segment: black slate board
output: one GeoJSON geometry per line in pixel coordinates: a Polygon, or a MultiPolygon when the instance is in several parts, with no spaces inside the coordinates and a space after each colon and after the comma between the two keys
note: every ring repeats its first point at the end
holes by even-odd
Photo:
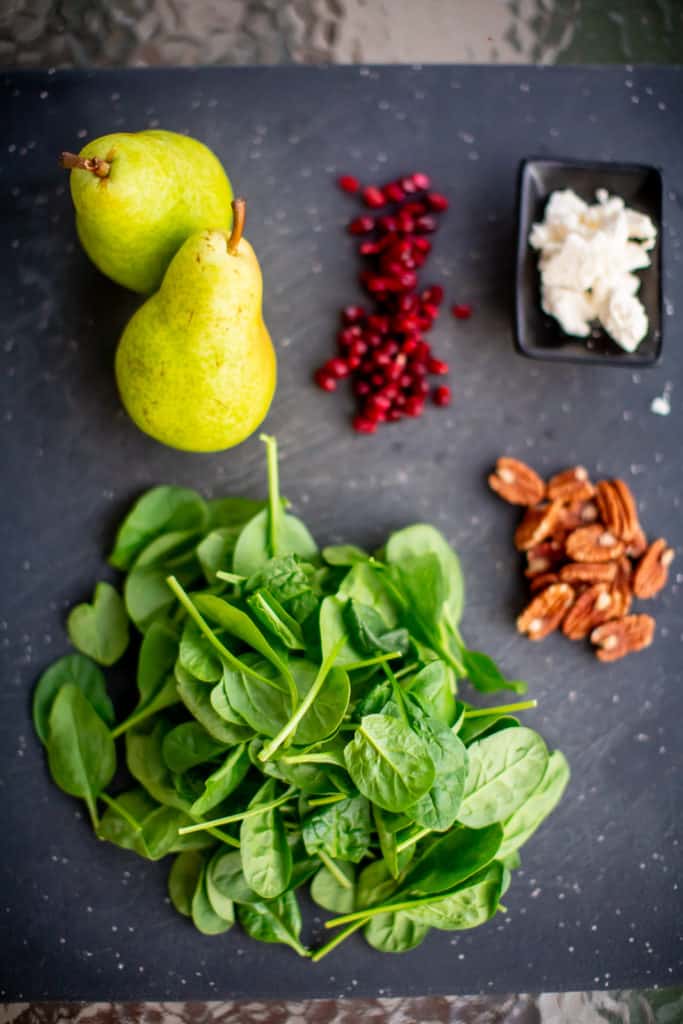
{"type": "Polygon", "coordinates": [[[681,69],[604,70],[442,67],[9,74],[0,79],[3,136],[0,177],[2,275],[0,281],[3,462],[0,801],[3,816],[0,897],[0,995],[4,998],[107,999],[361,995],[649,986],[682,981],[680,872],[681,808],[681,657],[680,574],[655,606],[660,633],[653,650],[613,667],[600,667],[585,648],[555,637],[539,648],[515,636],[514,617],[523,596],[510,537],[516,515],[487,492],[484,473],[501,450],[522,455],[544,472],[582,461],[594,472],[632,478],[647,529],[681,547],[681,337],[673,312],[683,301],[680,264],[683,95],[681,69]],[[196,485],[208,494],[264,494],[264,453],[256,438],[227,454],[201,458],[165,449],[138,433],[119,408],[111,370],[115,339],[137,300],[100,277],[78,250],[65,177],[56,166],[55,154],[103,132],[151,125],[192,132],[215,148],[250,201],[248,233],[262,261],[266,284],[265,314],[280,354],[280,386],[266,426],[281,439],[283,487],[321,540],[376,544],[395,526],[426,518],[445,530],[462,554],[470,592],[463,630],[473,646],[491,650],[513,676],[528,678],[542,708],[527,719],[570,756],[574,778],[561,809],[529,845],[506,902],[508,914],[469,934],[433,933],[423,947],[402,957],[380,956],[354,938],[318,967],[281,948],[255,945],[237,931],[219,938],[202,938],[164,902],[166,864],[150,865],[94,839],[78,805],[51,786],[29,719],[29,695],[39,670],[65,649],[64,609],[90,593],[94,579],[111,576],[103,560],[117,518],[141,489],[163,480],[196,485]],[[510,327],[516,167],[528,153],[655,163],[665,175],[665,335],[663,364],[648,371],[532,363],[514,354],[510,327]],[[350,403],[313,389],[309,373],[330,352],[339,304],[356,298],[354,258],[341,226],[356,207],[333,187],[336,172],[382,180],[420,167],[454,199],[424,280],[442,280],[452,301],[473,302],[477,314],[465,325],[444,316],[434,334],[436,348],[454,364],[455,405],[368,438],[353,436],[346,421],[350,403]],[[649,402],[673,381],[671,416],[652,416],[649,402]]]}

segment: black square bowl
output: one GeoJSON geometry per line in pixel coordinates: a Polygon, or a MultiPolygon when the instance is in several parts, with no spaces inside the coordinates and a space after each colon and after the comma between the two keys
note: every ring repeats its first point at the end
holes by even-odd
{"type": "Polygon", "coordinates": [[[530,358],[560,361],[635,366],[654,365],[660,359],[662,344],[662,177],[658,168],[642,165],[614,163],[589,163],[569,160],[529,159],[520,164],[518,192],[518,229],[515,298],[515,343],[519,352],[530,358]],[[645,307],[649,321],[649,331],[634,353],[625,352],[600,326],[588,338],[576,338],[566,334],[555,319],[544,313],[541,307],[541,291],[537,252],[528,243],[532,224],[543,219],[546,202],[553,191],[570,188],[589,203],[594,203],[596,190],[601,188],[624,199],[626,205],[649,216],[657,228],[657,242],[651,253],[651,266],[637,272],[642,282],[638,295],[645,307]]]}

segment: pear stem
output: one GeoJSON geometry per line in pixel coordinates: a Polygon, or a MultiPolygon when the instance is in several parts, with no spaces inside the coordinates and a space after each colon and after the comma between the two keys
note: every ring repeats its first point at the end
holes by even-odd
{"type": "Polygon", "coordinates": [[[231,234],[227,244],[228,251],[231,255],[235,255],[243,233],[246,215],[246,200],[241,197],[236,197],[231,204],[233,211],[233,222],[231,234]]]}
{"type": "Polygon", "coordinates": [[[98,157],[84,158],[76,154],[69,152],[60,153],[59,162],[64,169],[80,169],[88,171],[95,174],[98,178],[104,178],[109,175],[111,164],[107,161],[98,157]]]}

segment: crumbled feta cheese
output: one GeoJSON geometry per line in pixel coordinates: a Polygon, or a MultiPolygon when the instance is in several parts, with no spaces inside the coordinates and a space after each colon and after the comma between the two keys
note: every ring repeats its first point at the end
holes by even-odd
{"type": "Polygon", "coordinates": [[[540,253],[539,261],[542,283],[542,306],[544,311],[556,318],[565,332],[574,336],[585,337],[591,333],[591,322],[599,321],[620,346],[633,353],[648,331],[648,317],[637,295],[641,281],[632,271],[650,266],[649,252],[655,245],[657,230],[650,218],[626,207],[623,198],[610,195],[604,188],[596,191],[596,204],[590,206],[570,189],[553,192],[548,201],[543,222],[533,224],[528,243],[540,253]]]}

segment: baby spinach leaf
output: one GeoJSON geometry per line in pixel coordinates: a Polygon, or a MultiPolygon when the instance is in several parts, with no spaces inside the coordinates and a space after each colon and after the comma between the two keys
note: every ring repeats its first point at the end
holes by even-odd
{"type": "Polygon", "coordinates": [[[521,681],[508,681],[493,660],[487,655],[481,652],[463,649],[462,654],[465,669],[470,682],[479,692],[490,693],[505,689],[521,694],[526,693],[528,688],[526,683],[521,681]]]}
{"type": "Polygon", "coordinates": [[[248,579],[245,588],[245,592],[250,593],[265,587],[280,603],[285,603],[306,593],[311,591],[311,575],[313,567],[303,562],[293,554],[286,554],[269,560],[248,579]]]}
{"type": "Polygon", "coordinates": [[[163,566],[167,568],[167,573],[173,570],[180,570],[195,561],[194,549],[200,536],[196,531],[177,531],[160,535],[149,543],[138,555],[133,565],[133,570],[149,567],[156,567],[163,566]]]}
{"type": "Polygon", "coordinates": [[[119,528],[109,561],[114,567],[124,570],[130,569],[137,556],[150,541],[161,534],[179,530],[203,530],[207,522],[207,511],[205,503],[197,493],[189,489],[170,486],[159,486],[148,491],[137,500],[119,528]]]}
{"type": "Polygon", "coordinates": [[[187,917],[192,917],[192,901],[204,868],[204,857],[199,851],[189,850],[181,853],[174,859],[168,879],[168,889],[170,898],[173,905],[178,912],[187,917]]]}
{"type": "Polygon", "coordinates": [[[416,698],[425,711],[445,724],[452,727],[455,721],[456,713],[456,700],[454,695],[455,685],[451,668],[442,661],[437,659],[430,662],[417,672],[408,683],[408,688],[412,696],[416,698]]]}
{"type": "Polygon", "coordinates": [[[395,913],[385,913],[372,917],[366,926],[363,933],[369,945],[380,952],[395,953],[405,952],[420,945],[430,930],[428,925],[414,921],[405,913],[400,911],[395,913]]]}
{"type": "MultiPolygon", "coordinates": [[[[259,814],[243,819],[240,831],[240,848],[245,879],[248,885],[261,897],[269,900],[277,897],[288,888],[292,871],[292,858],[279,808],[270,807],[259,814]]],[[[275,798],[277,786],[275,780],[268,780],[250,803],[249,810],[271,801],[275,798]]]]}
{"type": "Polygon", "coordinates": [[[178,644],[176,636],[169,628],[153,622],[143,639],[138,660],[137,681],[139,696],[138,703],[130,716],[114,729],[112,735],[117,737],[135,724],[163,709],[180,702],[173,670],[178,644]]]}
{"type": "Polygon", "coordinates": [[[526,800],[503,824],[503,839],[499,853],[501,859],[508,857],[530,838],[546,817],[552,812],[559,802],[569,781],[570,771],[566,758],[560,751],[554,751],[549,757],[545,772],[537,786],[526,800]]]}
{"type": "Polygon", "coordinates": [[[263,588],[256,591],[247,598],[247,604],[258,621],[289,649],[294,650],[304,650],[305,646],[301,626],[279,603],[267,589],[263,588]]]}
{"type": "Polygon", "coordinates": [[[126,759],[128,768],[131,774],[157,802],[187,811],[188,804],[178,794],[174,786],[172,777],[163,758],[163,745],[165,737],[171,730],[171,723],[161,717],[150,722],[146,722],[140,727],[129,730],[126,734],[126,759]]]}
{"type": "Polygon", "coordinates": [[[249,757],[245,743],[231,750],[223,764],[206,779],[203,794],[192,804],[191,813],[196,816],[202,816],[222,801],[236,789],[245,777],[250,765],[249,757]]]}
{"type": "Polygon", "coordinates": [[[459,730],[458,734],[462,741],[467,746],[471,745],[474,741],[506,728],[513,728],[519,726],[519,719],[504,713],[493,712],[489,715],[484,715],[473,718],[465,717],[459,730]]]}
{"type": "Polygon", "coordinates": [[[219,894],[222,899],[237,903],[259,903],[259,896],[247,884],[242,867],[242,861],[240,851],[227,849],[218,849],[210,861],[207,869],[211,890],[219,894]]]}
{"type": "Polygon", "coordinates": [[[412,558],[428,554],[434,555],[441,569],[435,577],[445,585],[444,613],[452,627],[457,627],[461,617],[464,603],[464,581],[458,557],[441,533],[432,526],[425,524],[415,524],[392,534],[386,544],[386,560],[389,565],[407,568],[412,558]]]}
{"type": "Polygon", "coordinates": [[[80,651],[102,665],[110,666],[121,657],[127,647],[129,639],[129,628],[123,601],[114,587],[104,581],[96,585],[92,604],[83,603],[72,609],[67,620],[67,630],[72,643],[80,651]]]}
{"type": "Polygon", "coordinates": [[[361,870],[358,876],[356,891],[356,902],[359,909],[366,908],[378,904],[386,903],[397,889],[397,882],[391,875],[383,861],[377,860],[370,863],[361,870]]]}
{"type": "Polygon", "coordinates": [[[212,909],[221,919],[234,922],[235,918],[235,910],[233,901],[223,895],[223,894],[213,883],[213,877],[209,869],[211,861],[205,872],[205,883],[207,896],[212,909]]]}
{"type": "Polygon", "coordinates": [[[291,710],[291,703],[289,690],[277,669],[270,662],[256,658],[249,658],[249,664],[258,672],[258,678],[230,669],[225,672],[222,683],[225,693],[227,706],[235,712],[255,731],[266,736],[275,736],[287,720],[291,710]]]}
{"type": "Polygon", "coordinates": [[[307,852],[312,855],[321,851],[331,858],[356,863],[360,862],[369,850],[371,839],[371,826],[370,805],[363,796],[355,796],[321,807],[308,814],[302,821],[302,835],[307,852]]]}
{"type": "Polygon", "coordinates": [[[265,501],[239,497],[227,497],[207,501],[208,515],[207,529],[212,530],[219,528],[241,526],[245,524],[267,505],[265,501]]]}
{"type": "Polygon", "coordinates": [[[468,748],[468,769],[464,798],[458,814],[459,821],[473,828],[481,828],[492,823],[506,820],[526,801],[540,781],[546,769],[548,758],[547,748],[539,735],[524,726],[503,731],[477,741],[468,748]]]}
{"type": "Polygon", "coordinates": [[[462,801],[467,771],[467,754],[464,744],[448,727],[436,719],[425,717],[412,720],[414,731],[424,739],[435,768],[435,777],[432,786],[415,804],[410,812],[416,823],[431,830],[444,831],[452,826],[456,819],[462,801]]]}
{"type": "Polygon", "coordinates": [[[233,571],[244,576],[251,577],[273,557],[279,554],[295,554],[306,561],[315,558],[318,552],[316,543],[305,524],[299,519],[283,512],[280,508],[277,526],[277,549],[272,547],[269,537],[269,510],[262,510],[243,529],[236,543],[233,559],[233,571]]]}
{"type": "Polygon", "coordinates": [[[344,753],[346,765],[353,781],[362,794],[382,809],[398,812],[412,805],[432,787],[435,776],[435,768],[424,741],[400,720],[384,715],[370,715],[364,717],[353,738],[346,747],[344,753]]]}
{"type": "Polygon", "coordinates": [[[175,672],[178,693],[182,702],[194,717],[216,741],[229,745],[241,742],[251,736],[251,730],[226,721],[216,712],[211,702],[211,690],[207,685],[194,679],[180,664],[176,663],[175,672]]]}
{"type": "Polygon", "coordinates": [[[373,609],[379,614],[387,629],[393,629],[399,624],[399,610],[395,597],[388,585],[385,571],[380,570],[375,563],[358,563],[351,568],[344,578],[339,588],[339,596],[344,599],[352,599],[360,604],[373,609]]]}
{"type": "MultiPolygon", "coordinates": [[[[347,710],[350,696],[350,686],[347,673],[338,668],[332,668],[328,672],[316,697],[301,719],[294,734],[297,745],[309,745],[320,741],[333,734],[341,722],[347,710]]],[[[301,704],[308,694],[315,682],[321,667],[305,659],[296,659],[291,665],[301,704]]]]}
{"type": "Polygon", "coordinates": [[[310,895],[315,902],[323,908],[339,914],[351,912],[355,906],[355,873],[353,865],[346,861],[340,861],[333,864],[334,873],[328,867],[324,866],[315,874],[310,887],[310,895]],[[340,877],[345,879],[345,884],[341,884],[340,877]]]}
{"type": "Polygon", "coordinates": [[[111,780],[116,770],[116,758],[114,744],[107,727],[78,687],[70,682],[61,687],[52,705],[48,723],[47,756],[52,777],[59,787],[67,793],[85,800],[94,828],[98,823],[96,799],[111,780]]]}
{"type": "Polygon", "coordinates": [[[480,829],[471,829],[460,826],[453,827],[446,833],[437,837],[411,864],[401,885],[401,892],[429,895],[445,892],[457,886],[486,867],[496,856],[501,846],[503,831],[499,823],[480,829]]]}
{"type": "Polygon", "coordinates": [[[277,899],[267,903],[240,904],[237,909],[239,922],[247,933],[253,938],[263,942],[287,944],[301,956],[308,957],[309,953],[299,940],[302,922],[296,894],[290,890],[277,899]]]}
{"type": "Polygon", "coordinates": [[[206,868],[202,867],[201,874],[193,895],[191,907],[192,920],[196,928],[204,934],[209,935],[221,934],[229,930],[233,923],[233,918],[226,919],[218,915],[212,906],[208,895],[206,883],[206,868]]]}
{"type": "Polygon", "coordinates": [[[160,805],[143,789],[138,787],[119,794],[109,804],[101,818],[97,832],[98,838],[112,843],[124,849],[130,850],[145,858],[149,857],[142,833],[142,824],[147,816],[156,810],[160,805]],[[118,808],[122,808],[127,817],[124,817],[118,808]],[[138,824],[134,827],[133,822],[138,824]]]}
{"type": "Polygon", "coordinates": [[[372,808],[373,818],[384,863],[388,871],[393,878],[397,878],[399,874],[397,842],[395,829],[392,828],[390,822],[391,816],[373,804],[372,808]]]}
{"type": "Polygon", "coordinates": [[[162,745],[162,753],[163,759],[169,771],[180,774],[198,765],[214,760],[227,750],[227,745],[218,741],[213,737],[197,722],[193,720],[182,723],[173,728],[165,735],[162,745]]]}
{"type": "Polygon", "coordinates": [[[233,556],[237,539],[241,530],[241,526],[228,526],[215,529],[208,533],[198,545],[196,551],[198,559],[207,582],[211,584],[216,583],[216,572],[221,571],[229,571],[233,561],[233,556]]]}
{"type": "Polygon", "coordinates": [[[363,661],[364,657],[363,653],[355,648],[348,637],[348,633],[343,614],[346,600],[336,596],[328,596],[321,602],[319,618],[320,638],[323,659],[327,658],[332,650],[343,640],[343,644],[338,650],[335,661],[336,666],[343,668],[363,661]]]}
{"type": "Polygon", "coordinates": [[[246,721],[232,705],[230,702],[226,685],[226,680],[234,675],[239,676],[239,673],[234,673],[231,668],[226,667],[220,681],[211,689],[210,698],[211,705],[218,715],[227,722],[243,727],[247,726],[246,721]]]}
{"type": "Polygon", "coordinates": [[[452,893],[436,897],[432,897],[432,901],[406,910],[411,919],[420,924],[443,930],[463,930],[482,925],[495,914],[501,893],[503,878],[503,867],[498,862],[494,862],[480,873],[472,876],[452,893]]]}
{"type": "Polygon", "coordinates": [[[162,805],[147,815],[142,824],[141,838],[151,860],[158,860],[171,853],[189,849],[200,849],[213,844],[213,840],[208,834],[198,833],[179,835],[177,830],[193,823],[193,819],[179,809],[162,805]]]}
{"type": "Polygon", "coordinates": [[[219,656],[193,620],[188,617],[184,624],[178,652],[179,661],[183,668],[197,679],[206,682],[215,682],[221,679],[223,672],[223,666],[219,656]]]}
{"type": "Polygon", "coordinates": [[[353,646],[366,656],[370,656],[379,652],[390,652],[394,651],[404,654],[409,648],[409,635],[407,629],[399,628],[388,630],[380,614],[372,607],[350,598],[345,605],[343,611],[344,622],[353,646]]]}
{"type": "Polygon", "coordinates": [[[43,672],[34,690],[33,703],[33,720],[35,729],[42,743],[47,743],[48,733],[49,715],[56,696],[61,687],[66,684],[73,684],[80,690],[100,717],[107,725],[112,726],[115,720],[114,709],[106,690],[105,677],[99,668],[88,658],[80,654],[71,654],[58,659],[43,672]]]}
{"type": "Polygon", "coordinates": [[[370,560],[370,556],[360,548],[354,545],[336,545],[323,548],[322,553],[323,559],[329,564],[333,566],[352,566],[360,562],[365,562],[370,560]]]}

